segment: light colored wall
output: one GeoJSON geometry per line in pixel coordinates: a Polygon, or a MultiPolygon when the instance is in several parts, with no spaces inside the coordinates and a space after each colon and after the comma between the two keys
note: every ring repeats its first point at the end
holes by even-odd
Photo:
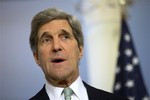
{"type": "MultiPolygon", "coordinates": [[[[30,31],[30,23],[33,16],[38,12],[46,8],[51,7],[58,7],[75,15],[80,17],[81,18],[80,14],[75,11],[74,6],[74,1],[76,0],[44,0],[46,1],[40,0],[21,0],[23,1],[15,0],[2,0],[4,1],[0,1],[0,100],[27,100],[28,98],[32,96],[40,90],[44,83],[45,82],[43,74],[41,70],[36,64],[32,56],[32,53],[29,47],[28,40],[29,35],[30,31]]],[[[131,31],[133,35],[137,49],[137,51],[141,60],[141,67],[145,80],[147,87],[150,93],[150,85],[149,87],[150,82],[149,73],[150,69],[149,64],[150,66],[150,44],[149,46],[150,40],[150,19],[149,21],[150,16],[148,10],[149,12],[150,6],[150,1],[148,0],[135,0],[135,4],[131,7],[130,6],[129,12],[131,16],[129,20],[131,31]]],[[[81,63],[81,70],[80,72],[83,79],[88,82],[88,77],[86,69],[86,58],[84,58],[81,63]]]]}
{"type": "MultiPolygon", "coordinates": [[[[0,25],[0,73],[2,73],[2,69],[1,71],[2,65],[1,67],[2,61],[2,50],[1,45],[2,47],[2,40],[1,42],[2,38],[2,34],[1,36],[2,30],[2,24],[1,24],[0,25]]],[[[0,97],[2,97],[2,92],[1,94],[2,86],[3,85],[0,85],[0,97]]],[[[2,83],[2,74],[0,74],[0,84],[3,84],[2,83]]],[[[2,9],[1,8],[2,4],[0,2],[0,15],[2,12],[2,9]]],[[[1,23],[1,19],[1,15],[0,16],[0,23],[1,23]]]]}

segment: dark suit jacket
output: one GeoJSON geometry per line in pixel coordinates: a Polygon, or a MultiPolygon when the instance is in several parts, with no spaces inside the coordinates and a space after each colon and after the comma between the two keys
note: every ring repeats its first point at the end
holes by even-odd
{"type": "MultiPolygon", "coordinates": [[[[87,90],[89,100],[129,100],[123,97],[121,97],[111,93],[98,89],[95,88],[89,85],[84,82],[83,82],[87,90]]],[[[50,100],[50,97],[49,99],[47,92],[46,94],[45,85],[35,96],[29,99],[30,100],[50,100]]]]}

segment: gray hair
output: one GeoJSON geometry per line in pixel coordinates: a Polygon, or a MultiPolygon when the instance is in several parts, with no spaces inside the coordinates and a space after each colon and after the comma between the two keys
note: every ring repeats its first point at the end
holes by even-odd
{"type": "Polygon", "coordinates": [[[31,27],[31,31],[29,39],[30,45],[32,52],[36,52],[37,50],[38,38],[37,34],[39,30],[40,27],[45,24],[55,19],[63,19],[67,20],[73,31],[73,34],[78,43],[78,46],[83,46],[84,44],[84,40],[83,36],[82,29],[81,25],[78,19],[74,16],[72,16],[72,15],[58,9],[54,8],[50,8],[45,10],[44,10],[35,15],[32,20],[31,27]]]}

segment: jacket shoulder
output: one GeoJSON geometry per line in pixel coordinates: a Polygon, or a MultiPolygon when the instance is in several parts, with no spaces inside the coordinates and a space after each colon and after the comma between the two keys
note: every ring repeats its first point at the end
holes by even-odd
{"type": "Polygon", "coordinates": [[[123,97],[117,95],[103,90],[99,89],[96,88],[91,86],[84,82],[83,82],[87,90],[88,95],[89,99],[90,100],[129,100],[127,98],[123,97]]]}
{"type": "Polygon", "coordinates": [[[43,87],[36,95],[29,99],[30,100],[50,100],[47,93],[46,94],[45,86],[45,84],[43,87]]]}

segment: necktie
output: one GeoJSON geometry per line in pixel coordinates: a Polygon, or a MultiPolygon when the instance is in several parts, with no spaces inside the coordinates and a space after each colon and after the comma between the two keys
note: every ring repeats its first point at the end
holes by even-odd
{"type": "Polygon", "coordinates": [[[71,95],[73,94],[73,90],[71,88],[67,87],[68,88],[64,88],[63,92],[65,97],[64,96],[65,100],[71,100],[71,95]]]}

